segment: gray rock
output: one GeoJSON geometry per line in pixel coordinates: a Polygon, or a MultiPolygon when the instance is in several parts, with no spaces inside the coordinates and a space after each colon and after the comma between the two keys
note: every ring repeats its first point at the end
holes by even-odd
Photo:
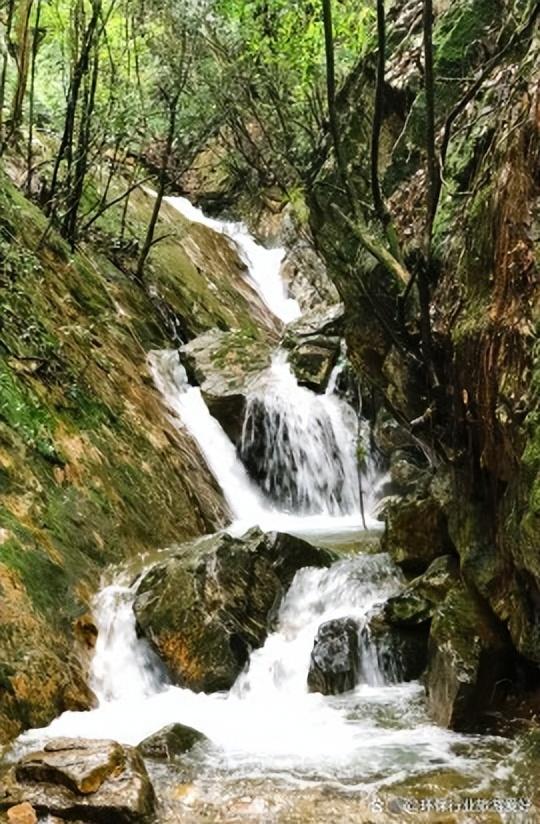
{"type": "Polygon", "coordinates": [[[334,366],[340,354],[341,338],[343,331],[343,307],[339,304],[328,308],[312,310],[297,321],[287,327],[282,343],[285,348],[289,350],[289,361],[299,383],[317,392],[324,392],[334,366]]]}
{"type": "Polygon", "coordinates": [[[9,772],[0,791],[0,810],[6,810],[17,804],[29,803],[39,814],[106,824],[126,824],[152,822],[155,804],[155,795],[143,762],[136,749],[105,740],[57,739],[49,742],[43,749],[23,757],[9,772]]]}
{"type": "Polygon", "coordinates": [[[480,727],[482,714],[493,708],[501,697],[499,689],[510,675],[513,655],[508,635],[481,599],[464,584],[460,583],[451,589],[446,598],[436,611],[433,618],[429,640],[429,662],[426,677],[426,688],[430,713],[436,722],[443,726],[462,731],[472,731],[480,727]]]}
{"type": "Polygon", "coordinates": [[[326,622],[319,627],[312,651],[307,681],[310,692],[319,692],[325,695],[333,695],[342,693],[354,688],[358,680],[359,660],[359,649],[358,626],[352,618],[343,618],[326,622]]]}
{"type": "Polygon", "coordinates": [[[221,424],[232,441],[236,443],[241,435],[246,394],[251,383],[259,373],[270,365],[271,355],[276,342],[274,338],[264,338],[248,331],[238,330],[225,331],[218,329],[212,329],[180,348],[181,358],[191,382],[199,386],[211,413],[221,424]]]}
{"type": "Polygon", "coordinates": [[[361,680],[371,684],[373,666],[389,683],[417,680],[425,670],[427,663],[428,627],[424,625],[414,627],[394,626],[385,619],[384,610],[379,608],[370,617],[361,634],[360,653],[360,664],[361,680]]]}
{"type": "Polygon", "coordinates": [[[141,754],[145,757],[161,760],[172,760],[175,756],[183,754],[193,748],[196,744],[207,740],[206,736],[197,730],[188,726],[178,723],[174,723],[163,728],[140,742],[137,748],[141,754]]]}

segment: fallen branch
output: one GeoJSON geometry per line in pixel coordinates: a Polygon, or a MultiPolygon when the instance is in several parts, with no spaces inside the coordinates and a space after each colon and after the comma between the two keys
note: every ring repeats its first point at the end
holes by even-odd
{"type": "Polygon", "coordinates": [[[332,204],[332,208],[337,215],[344,221],[365,249],[371,253],[389,272],[406,286],[408,285],[411,278],[410,274],[403,264],[398,261],[375,236],[370,233],[367,227],[360,225],[358,221],[354,221],[345,214],[336,204],[332,204]]]}

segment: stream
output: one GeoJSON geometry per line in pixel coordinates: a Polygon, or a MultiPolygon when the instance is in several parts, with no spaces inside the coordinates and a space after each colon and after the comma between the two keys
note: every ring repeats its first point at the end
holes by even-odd
{"type": "MultiPolygon", "coordinates": [[[[337,371],[324,395],[299,386],[284,354],[279,350],[248,398],[241,443],[238,451],[208,409],[198,387],[190,385],[176,349],[148,354],[148,369],[175,426],[189,430],[218,483],[232,516],[228,531],[239,536],[252,526],[295,534],[316,543],[349,548],[330,569],[300,569],[281,604],[275,628],[228,693],[200,694],[170,684],[150,647],[136,635],[133,576],[170,550],[164,549],[135,569],[117,570],[95,599],[94,612],[99,632],[91,670],[91,685],[100,703],[93,712],[65,712],[46,729],[29,731],[19,741],[24,750],[50,736],[110,738],[132,745],[174,721],[202,730],[210,742],[198,745],[177,764],[148,764],[159,797],[162,822],[340,822],[426,820],[453,821],[443,815],[459,811],[459,821],[479,821],[477,804],[487,803],[481,821],[534,821],[523,805],[533,794],[535,777],[521,742],[494,736],[460,735],[433,725],[427,716],[421,683],[399,683],[374,649],[367,649],[358,687],[338,697],[307,692],[306,678],[314,638],[322,622],[348,615],[363,623],[370,610],[404,585],[401,572],[384,553],[351,552],[362,544],[359,485],[356,457],[357,440],[366,437],[351,407],[336,393],[337,371]],[[250,476],[242,459],[255,451],[261,466],[261,486],[250,476]]],[[[246,277],[271,311],[286,324],[301,315],[298,303],[288,297],[279,273],[284,250],[262,248],[241,225],[209,219],[182,197],[167,200],[186,216],[228,236],[247,266],[246,277]]],[[[370,463],[361,479],[368,531],[381,527],[374,514],[381,477],[370,463]]]]}

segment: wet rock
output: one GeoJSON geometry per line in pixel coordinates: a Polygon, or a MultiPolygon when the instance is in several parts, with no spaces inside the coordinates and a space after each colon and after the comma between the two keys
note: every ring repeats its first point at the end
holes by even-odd
{"type": "Polygon", "coordinates": [[[134,822],[148,822],[152,820],[155,802],[154,792],[141,757],[134,748],[122,746],[114,741],[95,741],[80,739],[57,739],[48,743],[43,750],[27,755],[12,768],[0,793],[0,809],[8,809],[14,805],[28,805],[40,814],[107,824],[130,824],[134,822]]]}
{"type": "Polygon", "coordinates": [[[298,301],[303,312],[307,312],[324,304],[331,305],[339,302],[339,295],[336,288],[330,279],[325,264],[316,251],[314,242],[308,227],[300,220],[293,209],[289,207],[284,212],[282,221],[280,242],[286,249],[286,255],[282,267],[282,276],[288,286],[290,295],[298,301]]]}
{"type": "Polygon", "coordinates": [[[18,804],[7,810],[7,817],[9,824],[38,824],[38,817],[33,807],[28,802],[23,802],[22,804],[18,804]]]}
{"type": "Polygon", "coordinates": [[[389,624],[402,627],[415,626],[431,620],[438,605],[443,601],[451,587],[455,585],[459,577],[458,560],[453,556],[448,555],[435,559],[424,574],[415,579],[397,595],[389,598],[385,603],[383,610],[385,619],[389,624]]]}
{"type": "Polygon", "coordinates": [[[360,645],[360,679],[366,683],[377,684],[382,676],[385,681],[392,683],[416,680],[426,671],[429,627],[422,625],[413,627],[392,625],[385,618],[384,609],[378,608],[369,618],[368,622],[361,632],[360,645]]]}
{"type": "Polygon", "coordinates": [[[448,533],[446,516],[438,502],[430,496],[421,498],[412,497],[400,498],[390,498],[384,502],[385,530],[381,546],[404,571],[418,574],[424,572],[432,561],[439,556],[450,553],[453,548],[448,533]]]}
{"type": "Polygon", "coordinates": [[[199,386],[211,413],[221,424],[232,441],[236,443],[241,435],[246,394],[250,384],[260,372],[269,366],[275,339],[264,339],[254,332],[241,330],[223,331],[219,329],[212,329],[181,347],[181,357],[191,382],[199,386]]]}
{"type": "Polygon", "coordinates": [[[137,748],[141,754],[145,757],[162,760],[169,760],[188,751],[198,743],[207,740],[206,736],[197,730],[188,726],[178,723],[174,723],[167,726],[143,740],[137,748]]]}
{"type": "Polygon", "coordinates": [[[180,546],[168,560],[156,566],[145,575],[138,588],[134,608],[140,632],[150,641],[166,665],[174,682],[197,691],[210,692],[229,689],[247,662],[250,651],[263,643],[282,596],[298,569],[305,566],[328,566],[336,558],[330,551],[317,549],[299,539],[280,534],[265,534],[253,528],[240,539],[222,534],[180,546]]]}
{"type": "Polygon", "coordinates": [[[508,635],[481,599],[465,585],[461,583],[451,589],[446,598],[434,613],[429,640],[429,662],[426,678],[429,711],[437,724],[457,730],[466,731],[477,729],[483,713],[494,707],[501,697],[499,688],[510,675],[513,656],[508,635]]]}
{"type": "Polygon", "coordinates": [[[357,685],[359,666],[359,649],[358,626],[352,618],[343,618],[326,622],[319,627],[311,654],[310,665],[307,681],[310,692],[319,692],[325,695],[336,695],[352,689],[357,685]]]}
{"type": "Polygon", "coordinates": [[[304,385],[316,392],[324,392],[333,369],[339,356],[343,329],[342,306],[338,304],[327,309],[312,310],[297,321],[287,327],[282,343],[285,348],[289,350],[289,361],[300,385],[304,385]]]}

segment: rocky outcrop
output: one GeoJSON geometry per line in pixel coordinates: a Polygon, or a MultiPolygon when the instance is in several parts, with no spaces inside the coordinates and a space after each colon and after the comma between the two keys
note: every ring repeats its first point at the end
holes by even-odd
{"type": "Polygon", "coordinates": [[[246,398],[250,385],[260,373],[270,365],[272,351],[276,344],[276,338],[269,335],[264,338],[260,333],[239,330],[227,331],[213,329],[191,341],[180,349],[181,357],[191,383],[199,386],[211,413],[221,424],[229,437],[236,444],[241,435],[246,398]]]}
{"type": "Polygon", "coordinates": [[[254,528],[240,539],[223,534],[178,547],[172,556],[145,575],[138,587],[134,607],[140,631],[152,644],[168,668],[174,682],[197,691],[213,692],[230,688],[246,663],[250,651],[263,643],[282,596],[297,570],[305,566],[328,566],[335,558],[329,551],[315,548],[299,539],[286,535],[267,535],[254,528]]]}
{"type": "Polygon", "coordinates": [[[326,622],[319,627],[311,654],[307,683],[310,692],[319,692],[325,695],[336,695],[352,689],[357,685],[359,666],[359,648],[358,625],[352,618],[343,618],[326,622]]]}
{"type": "Polygon", "coordinates": [[[341,338],[343,330],[343,310],[340,304],[327,308],[317,308],[303,315],[301,319],[289,325],[281,343],[288,351],[289,362],[299,384],[306,386],[316,392],[324,392],[333,368],[340,354],[341,338]]]}
{"type": "Polygon", "coordinates": [[[296,299],[305,314],[324,305],[330,306],[339,302],[339,296],[334,284],[330,278],[323,260],[316,250],[314,241],[308,226],[297,214],[291,206],[283,211],[280,230],[280,243],[287,249],[282,268],[282,275],[288,286],[290,295],[296,299]]]}
{"type": "Polygon", "coordinates": [[[428,645],[428,626],[411,627],[391,624],[385,617],[384,608],[377,608],[369,617],[360,635],[360,681],[376,685],[382,677],[385,682],[394,683],[417,680],[426,669],[428,645]]]}
{"type": "Polygon", "coordinates": [[[436,558],[449,552],[452,546],[448,533],[447,518],[439,503],[431,496],[420,498],[409,496],[404,498],[394,497],[387,500],[383,505],[385,520],[385,530],[382,541],[382,547],[404,571],[418,574],[426,570],[430,563],[436,558]]]}
{"type": "Polygon", "coordinates": [[[509,636],[505,629],[476,594],[463,583],[452,587],[444,601],[434,612],[429,641],[429,664],[426,676],[426,688],[430,713],[437,723],[456,730],[473,730],[481,727],[482,715],[500,703],[512,672],[513,653],[509,636]]]}
{"type": "Polygon", "coordinates": [[[383,612],[385,620],[391,625],[399,627],[408,627],[417,626],[431,621],[438,606],[445,598],[451,588],[456,585],[459,580],[458,562],[455,556],[441,556],[431,563],[425,573],[412,581],[397,595],[389,598],[384,605],[383,612]]]}
{"type": "Polygon", "coordinates": [[[0,791],[0,810],[8,810],[18,805],[28,804],[41,815],[57,816],[62,819],[77,819],[100,824],[141,824],[153,822],[155,802],[154,792],[143,762],[136,750],[111,741],[93,741],[81,739],[58,739],[48,743],[42,751],[32,752],[16,764],[7,776],[0,791]]]}
{"type": "Polygon", "coordinates": [[[193,748],[196,744],[207,740],[203,734],[196,729],[177,723],[173,723],[146,738],[138,744],[137,749],[144,757],[159,760],[171,760],[193,748]]]}

